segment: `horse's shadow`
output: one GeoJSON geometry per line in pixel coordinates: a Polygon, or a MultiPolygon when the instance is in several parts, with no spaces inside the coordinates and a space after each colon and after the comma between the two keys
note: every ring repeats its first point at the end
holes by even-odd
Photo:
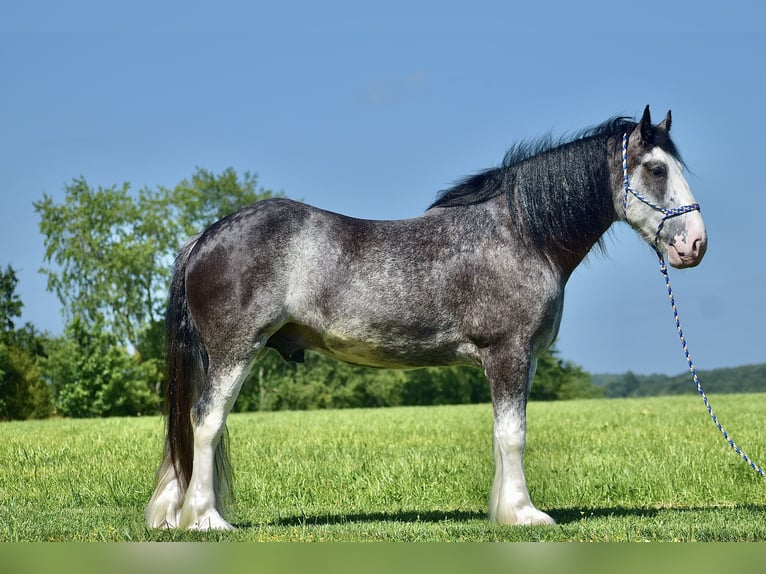
{"type": "MultiPolygon", "coordinates": [[[[487,513],[461,510],[439,511],[424,511],[410,510],[395,512],[379,512],[340,514],[297,515],[281,517],[270,523],[274,526],[294,527],[299,526],[331,526],[352,523],[369,523],[380,522],[403,523],[457,523],[475,520],[487,520],[487,513]]],[[[651,518],[665,512],[684,512],[710,511],[721,509],[717,505],[677,508],[646,508],[608,507],[579,509],[581,508],[560,508],[546,509],[547,513],[560,525],[571,524],[595,518],[627,517],[651,518]]],[[[736,508],[757,512],[766,512],[766,505],[743,505],[736,508]]],[[[239,528],[257,527],[253,523],[238,523],[239,528]]]]}
{"type": "Polygon", "coordinates": [[[758,504],[747,504],[732,506],[721,506],[714,504],[685,507],[643,508],[609,507],[597,508],[571,508],[551,509],[548,513],[561,525],[572,524],[595,518],[602,518],[615,517],[620,518],[627,517],[650,518],[666,513],[677,513],[682,514],[698,512],[712,512],[735,508],[739,510],[762,513],[766,513],[766,505],[758,504]]]}
{"type": "MultiPolygon", "coordinates": [[[[486,513],[460,510],[444,511],[413,511],[383,512],[371,512],[367,513],[299,515],[281,517],[271,522],[272,525],[289,527],[300,526],[340,525],[344,524],[384,522],[399,523],[438,523],[461,522],[486,518],[486,513]]],[[[245,528],[256,525],[241,523],[236,526],[245,528]]]]}

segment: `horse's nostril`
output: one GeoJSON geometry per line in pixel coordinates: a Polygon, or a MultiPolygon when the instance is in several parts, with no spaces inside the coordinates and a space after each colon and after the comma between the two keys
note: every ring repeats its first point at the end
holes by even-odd
{"type": "Polygon", "coordinates": [[[700,257],[704,254],[706,250],[706,246],[707,242],[706,242],[705,238],[698,238],[693,241],[692,246],[692,255],[695,257],[700,257]]]}

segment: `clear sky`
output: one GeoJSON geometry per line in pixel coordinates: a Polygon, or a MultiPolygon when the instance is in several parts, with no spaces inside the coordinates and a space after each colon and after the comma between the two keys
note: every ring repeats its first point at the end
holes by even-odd
{"type": "MultiPolygon", "coordinates": [[[[31,203],[46,193],[61,201],[65,185],[81,175],[94,187],[130,182],[133,189],[174,185],[201,167],[219,172],[228,167],[258,173],[260,185],[321,207],[364,218],[403,218],[421,214],[438,192],[461,177],[498,164],[513,141],[547,134],[562,135],[599,123],[614,115],[638,116],[649,103],[657,121],[672,107],[674,138],[691,171],[687,177],[707,223],[710,249],[699,268],[670,272],[682,322],[697,368],[706,369],[766,361],[764,236],[766,209],[764,176],[766,57],[766,3],[759,0],[722,2],[651,0],[639,2],[589,1],[418,2],[414,0],[297,2],[291,1],[40,1],[4,2],[0,8],[0,265],[17,268],[25,320],[53,333],[62,332],[60,305],[37,270],[43,265],[43,241],[31,203]]],[[[592,372],[681,373],[686,367],[655,256],[626,225],[618,223],[609,235],[607,255],[592,255],[570,279],[558,345],[561,355],[592,372]]]]}

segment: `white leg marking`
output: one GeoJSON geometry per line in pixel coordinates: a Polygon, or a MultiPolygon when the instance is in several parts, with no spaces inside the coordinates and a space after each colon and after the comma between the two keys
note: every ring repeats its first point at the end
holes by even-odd
{"type": "Polygon", "coordinates": [[[530,499],[523,470],[523,453],[525,445],[525,419],[524,406],[519,404],[507,404],[498,409],[495,419],[494,432],[494,444],[495,474],[489,502],[490,520],[501,524],[520,525],[555,524],[551,517],[535,508],[530,499]]]}
{"type": "Polygon", "coordinates": [[[221,417],[211,413],[205,417],[203,424],[195,427],[194,432],[194,455],[192,476],[180,516],[179,527],[197,530],[224,529],[234,529],[231,525],[223,519],[216,507],[216,496],[214,480],[215,452],[221,437],[224,423],[221,417]]]}
{"type": "Polygon", "coordinates": [[[224,529],[228,530],[235,528],[220,515],[220,509],[216,507],[216,500],[220,494],[221,485],[215,482],[215,454],[225,426],[226,418],[233,404],[244,377],[245,367],[238,367],[229,371],[224,375],[213,376],[208,380],[216,387],[216,394],[209,398],[209,405],[203,419],[195,422],[194,431],[194,450],[192,475],[180,515],[179,527],[197,530],[224,529]]]}

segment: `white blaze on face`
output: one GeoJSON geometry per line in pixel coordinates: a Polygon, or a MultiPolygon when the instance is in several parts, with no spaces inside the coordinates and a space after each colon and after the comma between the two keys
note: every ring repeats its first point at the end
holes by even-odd
{"type": "MultiPolygon", "coordinates": [[[[659,247],[664,249],[667,253],[669,263],[674,267],[680,268],[697,266],[704,255],[707,245],[707,238],[703,219],[699,211],[692,211],[685,214],[667,219],[664,225],[659,247]]],[[[656,165],[664,165],[667,172],[665,194],[658,198],[648,197],[663,207],[672,209],[692,204],[696,202],[684,176],[681,163],[659,147],[655,147],[642,158],[642,165],[649,169],[656,165]]],[[[649,242],[653,242],[655,233],[663,216],[661,212],[654,210],[638,201],[629,199],[629,220],[641,230],[649,242]]],[[[633,188],[640,193],[650,185],[647,179],[653,177],[644,169],[637,169],[632,182],[633,188]]]]}
{"type": "MultiPolygon", "coordinates": [[[[707,237],[703,218],[698,210],[677,217],[680,226],[673,225],[669,229],[675,229],[674,236],[667,241],[667,250],[669,262],[673,267],[694,267],[703,259],[707,246],[707,237]]],[[[666,201],[670,204],[665,207],[679,207],[696,203],[684,175],[681,163],[669,154],[659,148],[655,148],[652,153],[661,161],[666,163],[668,170],[666,201]]]]}

